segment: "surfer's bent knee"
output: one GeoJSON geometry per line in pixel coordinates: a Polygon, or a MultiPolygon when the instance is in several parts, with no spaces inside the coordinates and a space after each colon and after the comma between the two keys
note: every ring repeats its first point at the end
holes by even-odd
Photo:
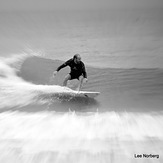
{"type": "Polygon", "coordinates": [[[80,77],[79,75],[79,81],[82,81],[84,78],[82,74],[80,77]]]}
{"type": "Polygon", "coordinates": [[[68,73],[65,77],[65,81],[66,79],[67,81],[71,79],[71,75],[69,74],[68,73]]]}

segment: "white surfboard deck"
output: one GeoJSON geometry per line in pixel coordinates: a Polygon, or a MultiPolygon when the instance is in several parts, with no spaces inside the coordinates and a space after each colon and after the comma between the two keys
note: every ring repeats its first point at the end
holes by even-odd
{"type": "Polygon", "coordinates": [[[94,98],[100,94],[100,92],[86,91],[80,91],[72,90],[72,89],[67,87],[57,86],[58,90],[59,91],[55,91],[55,94],[62,97],[67,96],[65,97],[69,96],[76,97],[81,97],[94,98]]]}
{"type": "Polygon", "coordinates": [[[83,97],[94,98],[100,94],[100,92],[84,91],[73,91],[75,92],[75,96],[78,97],[83,97]]]}

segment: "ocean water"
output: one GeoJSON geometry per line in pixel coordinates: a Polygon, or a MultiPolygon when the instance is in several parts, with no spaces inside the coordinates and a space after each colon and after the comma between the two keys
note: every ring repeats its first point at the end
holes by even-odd
{"type": "MultiPolygon", "coordinates": [[[[128,12],[110,12],[82,14],[64,13],[60,14],[55,12],[43,13],[38,12],[34,13],[0,13],[0,19],[1,23],[0,38],[0,122],[0,162],[7,163],[49,163],[56,162],[61,163],[66,162],[98,162],[132,162],[162,162],[163,140],[163,90],[162,43],[163,39],[162,34],[162,16],[159,10],[154,11],[128,12]],[[69,71],[68,67],[60,71],[56,78],[52,78],[52,74],[55,69],[66,60],[73,56],[74,53],[80,53],[85,64],[88,74],[88,83],[84,84],[83,90],[94,91],[101,91],[100,95],[94,99],[82,98],[77,98],[66,95],[70,93],[69,89],[62,87],[63,78],[69,71]],[[139,159],[134,157],[139,154],[156,155],[156,157],[139,159]]],[[[76,79],[68,83],[69,88],[75,89],[79,83],[76,79]]]]}

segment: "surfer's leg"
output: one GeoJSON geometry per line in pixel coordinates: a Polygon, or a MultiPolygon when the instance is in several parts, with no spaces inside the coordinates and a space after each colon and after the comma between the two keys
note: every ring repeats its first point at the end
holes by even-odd
{"type": "Polygon", "coordinates": [[[67,86],[67,81],[71,79],[71,75],[69,74],[68,73],[65,77],[63,84],[63,86],[67,86]]]}
{"type": "Polygon", "coordinates": [[[79,83],[78,90],[79,92],[82,88],[83,84],[83,80],[84,78],[82,74],[80,77],[79,75],[79,83]]]}

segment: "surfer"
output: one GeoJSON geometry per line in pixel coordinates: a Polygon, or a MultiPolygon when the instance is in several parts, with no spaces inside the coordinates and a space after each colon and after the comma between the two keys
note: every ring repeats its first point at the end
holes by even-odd
{"type": "Polygon", "coordinates": [[[66,75],[63,83],[63,86],[67,86],[68,79],[69,80],[78,79],[80,83],[79,84],[78,91],[80,91],[82,87],[84,79],[86,83],[88,81],[87,77],[87,73],[86,72],[84,63],[81,60],[81,56],[79,54],[75,54],[73,57],[73,58],[70,59],[58,67],[56,71],[54,71],[53,76],[55,77],[57,75],[58,71],[67,66],[69,66],[71,69],[70,73],[66,75]]]}

